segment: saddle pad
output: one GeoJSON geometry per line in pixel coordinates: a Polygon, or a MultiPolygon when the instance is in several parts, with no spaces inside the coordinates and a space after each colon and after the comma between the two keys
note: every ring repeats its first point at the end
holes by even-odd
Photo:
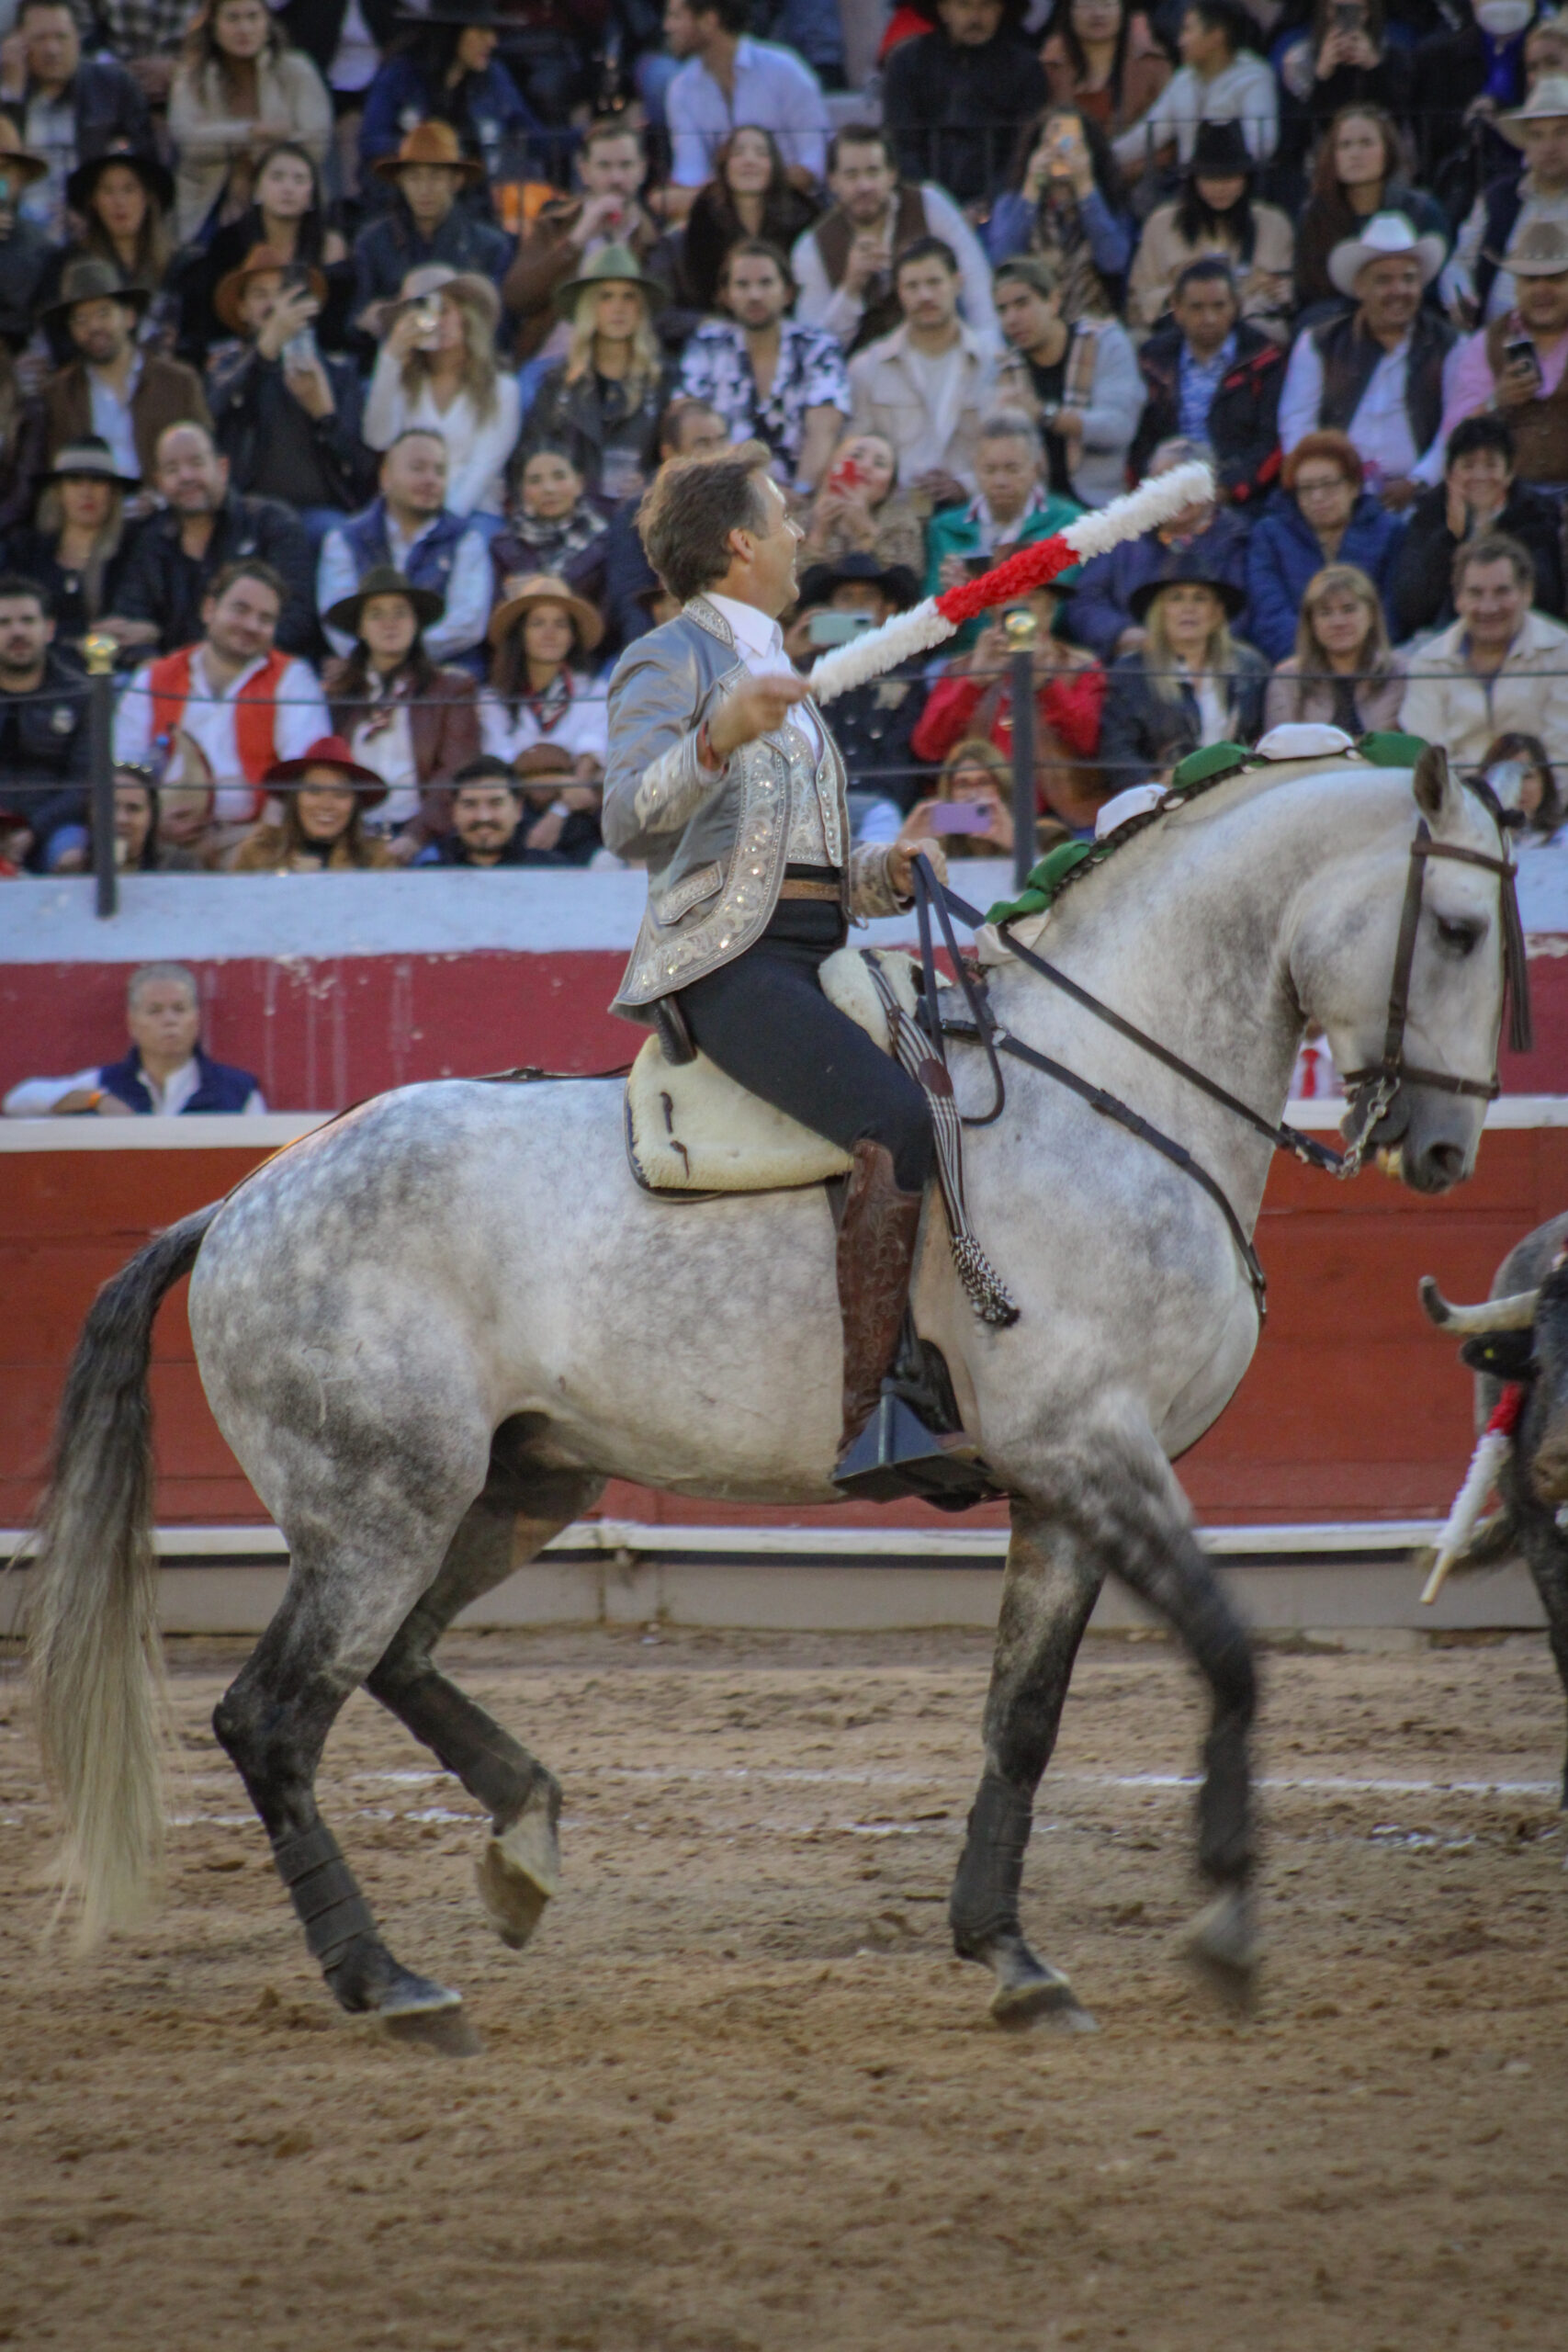
{"type": "MultiPolygon", "coordinates": [[[[664,1057],[657,1036],[650,1036],[639,1050],[627,1079],[626,1095],[626,1143],[632,1172],[647,1190],[675,1193],[745,1193],[806,1187],[849,1171],[850,1155],[744,1089],[700,1054],[690,1063],[672,1065],[664,1057]]],[[[860,1024],[882,1050],[888,1051],[886,1015],[860,950],[845,946],[825,960],[818,978],[830,1002],[860,1024]]],[[[912,1014],[918,1001],[914,958],[899,951],[876,951],[879,964],[905,1008],[912,1014]]]]}

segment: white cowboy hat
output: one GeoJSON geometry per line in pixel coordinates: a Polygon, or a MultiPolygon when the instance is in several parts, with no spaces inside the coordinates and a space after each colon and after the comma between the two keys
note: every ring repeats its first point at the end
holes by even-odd
{"type": "Polygon", "coordinates": [[[1372,215],[1360,236],[1341,242],[1332,248],[1328,261],[1328,273],[1335,287],[1343,294],[1353,295],[1359,273],[1371,262],[1396,255],[1414,254],[1420,266],[1424,287],[1436,277],[1447,256],[1446,240],[1436,234],[1419,235],[1406,215],[1391,211],[1372,215]]]}
{"type": "Polygon", "coordinates": [[[1524,107],[1497,117],[1495,127],[1509,142],[1521,149],[1525,144],[1521,126],[1533,121],[1568,119],[1568,75],[1544,75],[1530,93],[1524,107]]]}

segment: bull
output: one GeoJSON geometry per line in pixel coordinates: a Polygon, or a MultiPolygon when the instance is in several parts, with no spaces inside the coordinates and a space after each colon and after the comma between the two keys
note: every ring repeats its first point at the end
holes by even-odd
{"type": "MultiPolygon", "coordinates": [[[[1522,1557],[1540,1599],[1560,1679],[1568,1698],[1568,1213],[1547,1221],[1517,1244],[1498,1268],[1488,1301],[1472,1306],[1450,1306],[1429,1276],[1419,1285],[1422,1306],[1435,1326],[1462,1338],[1461,1359],[1474,1372],[1476,1420],[1480,1438],[1472,1469],[1439,1544],[1437,1562],[1422,1599],[1430,1600],[1450,1568],[1480,1569],[1522,1557]],[[1480,1514],[1493,1487],[1500,1506],[1489,1518],[1480,1514]]],[[[1568,1808],[1568,1764],[1565,1760],[1562,1804],[1568,1808]]]]}

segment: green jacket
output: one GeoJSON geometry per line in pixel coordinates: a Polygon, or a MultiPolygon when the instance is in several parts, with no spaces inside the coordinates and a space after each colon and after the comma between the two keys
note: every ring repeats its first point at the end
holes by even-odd
{"type": "MultiPolygon", "coordinates": [[[[940,593],[942,562],[949,556],[979,554],[980,532],[974,510],[978,501],[942,510],[932,516],[927,530],[928,571],[923,593],[929,596],[940,593]]],[[[1007,543],[1010,552],[1019,546],[1031,545],[1059,531],[1086,511],[1075,502],[1047,490],[1040,494],[1040,503],[1025,515],[1021,527],[1007,543]]],[[[966,650],[978,634],[979,624],[973,622],[964,626],[950,647],[953,652],[966,650]]],[[[1067,586],[1077,580],[1080,567],[1075,566],[1059,576],[1067,586]]]]}

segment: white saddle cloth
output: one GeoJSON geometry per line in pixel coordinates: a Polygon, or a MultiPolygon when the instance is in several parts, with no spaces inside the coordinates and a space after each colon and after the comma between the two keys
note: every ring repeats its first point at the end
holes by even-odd
{"type": "MultiPolygon", "coordinates": [[[[643,1045],[627,1077],[626,1094],[626,1143],[633,1173],[648,1190],[673,1193],[744,1193],[806,1187],[849,1171],[851,1156],[743,1088],[699,1053],[690,1064],[671,1065],[654,1035],[643,1045]]],[[[883,1051],[890,1051],[886,1013],[860,949],[845,946],[825,960],[818,976],[824,993],[838,1009],[858,1023],[883,1051]]],[[[915,959],[900,951],[877,951],[877,962],[904,1007],[912,1015],[918,1001],[915,959]]]]}

